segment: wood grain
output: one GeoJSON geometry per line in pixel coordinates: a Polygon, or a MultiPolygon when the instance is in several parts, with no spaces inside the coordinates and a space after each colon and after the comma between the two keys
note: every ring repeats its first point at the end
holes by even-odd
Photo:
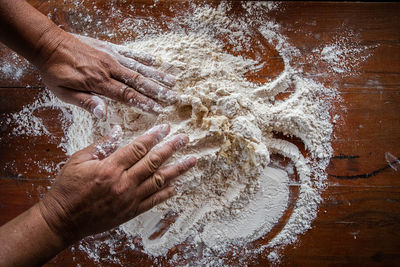
{"type": "MultiPolygon", "coordinates": [[[[342,102],[336,102],[335,109],[344,118],[335,125],[333,140],[334,156],[327,170],[329,177],[327,189],[323,193],[323,201],[311,230],[300,236],[298,242],[283,249],[281,262],[283,266],[300,265],[375,265],[392,266],[399,265],[400,255],[400,165],[397,171],[389,167],[384,154],[388,152],[400,158],[400,5],[396,3],[317,3],[290,2],[282,4],[279,12],[273,12],[268,20],[273,20],[282,26],[282,33],[305,55],[338,37],[338,32],[352,30],[359,34],[354,41],[354,46],[372,46],[372,56],[359,66],[353,75],[344,77],[327,71],[326,66],[316,65],[302,58],[297,59],[310,76],[341,91],[342,102]],[[321,78],[320,73],[327,74],[321,78]]],[[[44,172],[37,167],[39,163],[59,163],[67,159],[62,150],[57,146],[63,135],[58,110],[41,110],[40,115],[55,138],[44,136],[32,137],[11,135],[14,125],[4,123],[9,116],[34,100],[43,89],[36,69],[28,66],[23,75],[17,78],[0,73],[0,127],[1,131],[0,152],[0,224],[4,223],[30,207],[45,193],[55,174],[44,172]]],[[[72,5],[69,1],[29,1],[45,14],[51,14],[51,18],[64,29],[78,33],[88,33],[93,37],[120,43],[134,38],[135,34],[116,27],[127,16],[148,16],[140,10],[148,8],[154,3],[147,1],[139,1],[132,5],[142,8],[129,9],[127,1],[115,2],[113,10],[109,1],[84,1],[81,8],[74,12],[69,11],[72,5]],[[103,12],[93,16],[92,22],[79,15],[81,9],[94,14],[94,6],[103,12]],[[116,10],[123,12],[122,18],[109,15],[116,10]],[[104,34],[104,26],[108,29],[108,34],[104,34]],[[100,26],[96,25],[98,21],[104,22],[100,26]]],[[[50,262],[49,266],[67,266],[79,264],[83,266],[97,266],[84,253],[67,249],[50,262]]],[[[277,76],[282,68],[282,60],[274,49],[269,47],[266,54],[269,67],[249,78],[260,81],[277,76]]],[[[167,21],[180,12],[185,12],[189,5],[186,1],[161,2],[152,11],[156,18],[164,14],[163,19],[167,21]],[[169,12],[171,5],[177,13],[169,12]]],[[[133,252],[127,253],[122,251],[124,265],[149,266],[154,262],[144,254],[133,252]]],[[[4,62],[18,60],[9,50],[1,45],[0,56],[4,62]]],[[[248,265],[269,265],[264,253],[251,261],[248,265]]],[[[233,11],[240,15],[239,3],[233,3],[233,11]]],[[[286,216],[277,224],[276,229],[282,226],[286,216]]],[[[295,199],[296,189],[292,188],[291,197],[295,199]]]]}

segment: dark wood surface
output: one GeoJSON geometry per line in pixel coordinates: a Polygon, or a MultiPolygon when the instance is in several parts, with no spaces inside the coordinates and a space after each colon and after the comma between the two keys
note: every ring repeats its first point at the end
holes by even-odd
{"type": "MultiPolygon", "coordinates": [[[[292,44],[306,54],[332,40],[342,26],[343,30],[352,29],[360,34],[355,45],[375,47],[370,57],[358,67],[354,75],[342,77],[334,74],[326,76],[322,82],[337,87],[344,101],[336,106],[343,118],[335,127],[333,141],[334,155],[328,168],[329,179],[317,217],[312,224],[312,229],[300,236],[298,243],[286,247],[282,252],[281,265],[375,265],[394,266],[400,264],[400,164],[396,171],[389,166],[385,158],[386,151],[399,158],[400,151],[400,5],[395,3],[306,3],[295,2],[282,4],[279,12],[272,12],[271,17],[282,26],[282,33],[287,36],[292,44]]],[[[63,136],[57,110],[42,110],[40,115],[55,138],[19,136],[11,135],[13,126],[5,123],[7,117],[33,101],[43,89],[36,71],[32,67],[20,79],[0,78],[0,225],[8,221],[30,207],[46,192],[54,173],[48,173],[38,168],[38,163],[58,163],[67,159],[57,146],[63,136]]],[[[52,19],[65,29],[77,33],[93,31],[92,37],[118,42],[134,39],[134,33],[128,34],[117,27],[122,18],[113,18],[101,27],[107,27],[114,35],[108,36],[74,13],[67,11],[71,5],[62,1],[30,1],[45,14],[52,14],[52,19]]],[[[68,249],[55,258],[49,265],[62,266],[76,265],[87,266],[96,265],[85,254],[68,249]]],[[[112,11],[107,1],[85,1],[81,3],[90,14],[95,4],[103,13],[94,19],[104,21],[112,11]]],[[[274,77],[282,68],[281,61],[272,48],[266,55],[271,56],[269,69],[264,69],[264,76],[274,77]]],[[[168,19],[174,15],[167,11],[169,5],[179,6],[184,11],[188,3],[179,1],[166,4],[162,2],[153,10],[155,18],[164,13],[168,19]]],[[[141,253],[132,253],[123,260],[125,264],[151,265],[153,261],[141,253]]],[[[317,77],[322,68],[304,60],[304,68],[317,77]]],[[[120,9],[128,15],[141,15],[139,8],[134,14],[127,8],[128,4],[114,4],[114,9],[120,9]]],[[[266,265],[266,253],[248,263],[252,265],[266,265]]],[[[0,47],[0,55],[3,59],[11,56],[7,48],[0,47]]],[[[135,4],[146,7],[149,3],[144,1],[135,4]]],[[[252,77],[261,81],[263,77],[252,77]]],[[[296,194],[293,188],[292,197],[296,194]]]]}

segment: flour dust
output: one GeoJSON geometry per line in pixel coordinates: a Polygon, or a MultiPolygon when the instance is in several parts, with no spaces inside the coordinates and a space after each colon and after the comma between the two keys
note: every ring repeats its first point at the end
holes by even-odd
{"type": "MultiPolygon", "coordinates": [[[[279,4],[274,3],[248,2],[241,4],[246,16],[238,17],[230,16],[231,4],[223,3],[216,6],[191,4],[185,14],[178,13],[168,23],[167,31],[150,19],[128,17],[120,27],[125,31],[136,31],[138,35],[135,41],[126,43],[124,49],[156,56],[161,70],[176,76],[177,82],[174,89],[181,97],[179,104],[169,106],[157,117],[143,114],[125,105],[106,99],[108,106],[108,120],[99,120],[82,109],[61,102],[48,92],[12,118],[20,123],[17,131],[26,134],[49,134],[32,111],[40,107],[58,107],[71,124],[64,128],[65,134],[64,150],[70,155],[109,133],[113,126],[120,125],[124,134],[120,146],[125,145],[154,125],[168,123],[171,127],[170,136],[185,132],[190,140],[186,148],[175,155],[172,161],[176,161],[189,154],[198,157],[197,166],[179,179],[179,192],[175,197],[113,230],[112,234],[90,237],[73,247],[87,253],[96,263],[122,263],[116,252],[123,236],[128,237],[124,249],[142,251],[152,257],[155,263],[165,259],[171,264],[226,265],[233,259],[242,265],[266,251],[270,261],[279,261],[281,248],[296,241],[299,235],[307,231],[316,215],[327,177],[325,170],[332,155],[331,141],[332,129],[332,102],[339,99],[337,90],[307,77],[293,59],[302,55],[281,32],[281,26],[270,19],[269,12],[278,12],[279,4]],[[282,72],[262,84],[250,81],[246,76],[266,67],[264,50],[269,49],[262,43],[252,43],[254,33],[275,49],[283,61],[282,72]],[[271,154],[279,154],[291,160],[292,167],[282,170],[271,165],[271,154]],[[270,233],[285,214],[288,218],[281,229],[261,246],[254,242],[270,233]],[[293,142],[277,137],[277,133],[301,139],[307,151],[306,157],[293,142]],[[292,210],[288,210],[291,193],[290,186],[299,187],[292,210]],[[297,171],[298,180],[289,179],[288,173],[292,174],[297,171]],[[108,250],[108,256],[100,256],[100,250],[108,250]],[[254,57],[246,57],[246,51],[254,52],[254,57]],[[35,132],[22,132],[28,128],[35,132]],[[132,242],[138,238],[140,244],[132,242]],[[227,53],[227,45],[232,48],[227,53]]],[[[347,72],[345,60],[353,55],[350,50],[333,48],[329,45],[318,50],[319,60],[334,66],[338,72],[347,72]]]]}

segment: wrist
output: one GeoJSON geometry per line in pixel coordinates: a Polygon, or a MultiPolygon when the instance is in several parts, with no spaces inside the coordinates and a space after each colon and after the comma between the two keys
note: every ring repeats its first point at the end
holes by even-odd
{"type": "Polygon", "coordinates": [[[34,51],[34,55],[31,60],[32,64],[36,66],[40,70],[46,62],[50,59],[60,45],[67,39],[68,35],[66,32],[58,27],[54,23],[50,23],[41,29],[41,33],[39,38],[35,46],[34,51]]]}
{"type": "Polygon", "coordinates": [[[72,222],[70,217],[66,211],[66,207],[60,199],[63,199],[62,195],[61,197],[54,189],[46,194],[42,200],[38,204],[38,206],[41,216],[46,223],[49,229],[61,240],[65,247],[69,246],[76,241],[80,239],[77,235],[77,228],[72,222]]]}
{"type": "Polygon", "coordinates": [[[31,214],[32,212],[33,221],[36,221],[37,227],[41,229],[40,232],[41,232],[43,237],[42,239],[44,240],[48,240],[48,246],[50,250],[56,251],[56,253],[62,250],[69,245],[64,242],[64,240],[58,234],[54,233],[48,225],[41,212],[38,204],[35,204],[30,210],[31,214]]]}

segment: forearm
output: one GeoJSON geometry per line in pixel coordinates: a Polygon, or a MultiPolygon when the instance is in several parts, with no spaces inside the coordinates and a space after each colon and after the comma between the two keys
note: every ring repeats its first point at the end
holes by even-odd
{"type": "Polygon", "coordinates": [[[65,245],[59,236],[53,233],[43,218],[37,205],[36,205],[31,208],[17,217],[0,227],[0,266],[38,266],[48,261],[65,248],[65,245]]]}
{"type": "Polygon", "coordinates": [[[32,63],[39,66],[41,62],[51,55],[52,51],[58,46],[62,39],[59,34],[64,31],[57,27],[54,23],[24,0],[0,0],[0,41],[27,59],[32,63]]]}

